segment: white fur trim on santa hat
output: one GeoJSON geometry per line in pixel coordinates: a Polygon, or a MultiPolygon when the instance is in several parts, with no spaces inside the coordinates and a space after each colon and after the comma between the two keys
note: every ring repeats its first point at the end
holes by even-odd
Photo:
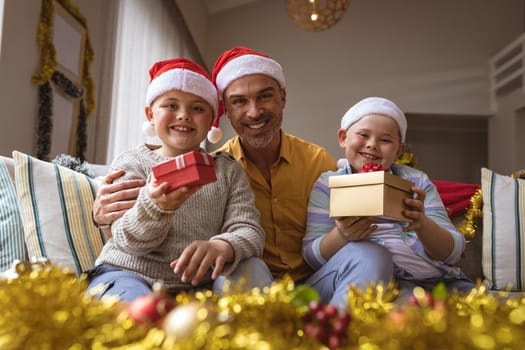
{"type": "Polygon", "coordinates": [[[285,86],[285,80],[283,71],[281,65],[273,59],[258,55],[250,54],[246,54],[233,59],[224,65],[217,75],[216,80],[216,84],[220,94],[222,94],[229,84],[235,80],[244,76],[254,74],[263,74],[274,78],[280,85],[283,89],[285,86]]]}
{"type": "Polygon", "coordinates": [[[342,118],[341,123],[341,128],[345,130],[349,128],[355,123],[364,117],[373,114],[385,115],[395,120],[400,130],[401,138],[401,142],[405,142],[407,126],[407,122],[404,112],[394,103],[387,99],[379,97],[369,97],[364,99],[363,99],[351,107],[342,118]]]}
{"type": "Polygon", "coordinates": [[[200,96],[210,104],[216,117],[217,113],[218,98],[217,91],[212,82],[204,76],[200,74],[187,69],[180,69],[176,68],[167,71],[161,74],[152,80],[148,88],[146,101],[146,105],[150,106],[155,99],[161,95],[173,89],[177,89],[200,96]]]}

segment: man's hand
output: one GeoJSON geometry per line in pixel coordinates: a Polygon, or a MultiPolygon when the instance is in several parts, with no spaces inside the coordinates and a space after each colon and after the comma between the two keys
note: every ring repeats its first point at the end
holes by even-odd
{"type": "Polygon", "coordinates": [[[95,200],[93,210],[93,220],[99,225],[111,225],[114,221],[122,216],[130,208],[134,205],[139,193],[140,187],[144,186],[145,182],[140,179],[126,180],[113,185],[114,180],[124,175],[124,171],[119,170],[109,173],[104,179],[104,184],[98,189],[95,200]]]}

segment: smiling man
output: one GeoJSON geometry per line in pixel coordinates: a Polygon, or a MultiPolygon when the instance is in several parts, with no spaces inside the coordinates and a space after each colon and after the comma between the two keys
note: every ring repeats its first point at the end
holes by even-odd
{"type": "MultiPolygon", "coordinates": [[[[217,59],[213,68],[212,78],[216,84],[225,114],[237,135],[225,143],[219,150],[228,152],[239,161],[247,173],[256,198],[255,203],[261,214],[261,224],[266,234],[266,239],[263,258],[275,279],[287,273],[296,281],[302,280],[313,273],[301,255],[302,241],[306,227],[306,213],[311,186],[323,171],[336,168],[335,160],[325,149],[282,131],[283,111],[286,104],[285,78],[280,64],[263,53],[244,47],[236,47],[225,52],[217,59]]],[[[251,276],[256,279],[263,276],[251,276]]]]}

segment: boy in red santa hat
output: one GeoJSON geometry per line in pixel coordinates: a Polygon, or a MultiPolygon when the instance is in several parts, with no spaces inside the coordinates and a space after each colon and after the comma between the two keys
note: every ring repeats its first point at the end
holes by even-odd
{"type": "Polygon", "coordinates": [[[215,153],[213,157],[217,181],[205,185],[187,186],[171,189],[168,183],[159,181],[151,173],[153,166],[191,151],[204,152],[200,146],[207,134],[218,111],[217,91],[205,69],[196,63],[183,58],[177,58],[157,62],[150,69],[150,82],[147,93],[145,112],[150,131],[154,131],[161,141],[161,145],[142,144],[120,155],[112,164],[112,169],[122,169],[126,174],[114,182],[118,183],[130,179],[142,179],[146,185],[141,187],[133,206],[111,224],[111,235],[96,261],[96,266],[88,271],[91,289],[101,284],[105,285],[104,295],[115,295],[124,301],[131,301],[152,291],[152,285],[159,280],[171,294],[194,288],[211,288],[220,274],[228,275],[240,266],[261,256],[264,243],[264,233],[259,224],[259,214],[254,205],[254,197],[244,170],[232,157],[224,153],[215,153]]]}

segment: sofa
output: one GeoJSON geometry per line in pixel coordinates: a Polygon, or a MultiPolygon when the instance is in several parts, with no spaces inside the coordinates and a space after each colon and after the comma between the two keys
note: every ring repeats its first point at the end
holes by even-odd
{"type": "MultiPolygon", "coordinates": [[[[103,233],[95,226],[91,216],[94,199],[102,178],[108,170],[108,166],[85,163],[82,172],[51,162],[42,161],[22,152],[14,151],[12,155],[0,156],[0,267],[3,280],[16,278],[16,273],[13,269],[13,262],[30,261],[46,258],[56,267],[72,272],[76,277],[81,277],[83,271],[92,266],[105,241],[103,233]]],[[[479,282],[481,287],[501,296],[504,290],[506,297],[521,297],[525,287],[525,238],[525,180],[496,173],[483,167],[480,187],[483,201],[482,207],[471,207],[454,219],[453,223],[469,234],[465,257],[457,264],[469,277],[479,282]]],[[[357,301],[350,305],[356,309],[377,303],[375,318],[384,317],[386,311],[390,312],[393,307],[388,301],[378,302],[389,293],[378,294],[380,290],[369,290],[364,294],[353,291],[357,301]]],[[[281,304],[274,312],[269,307],[262,313],[274,321],[267,327],[269,332],[282,321],[276,320],[271,312],[281,313],[288,309],[281,304]]],[[[277,288],[280,294],[292,290],[290,283],[281,281],[277,288]]],[[[521,326],[525,323],[525,307],[519,320],[521,326]]],[[[275,303],[277,299],[274,294],[266,303],[275,303]]],[[[2,323],[0,317],[0,344],[2,344],[2,323]]],[[[179,303],[196,297],[183,296],[179,303]]],[[[259,322],[254,319],[250,319],[251,328],[259,322]]],[[[281,324],[279,332],[290,328],[281,324]]],[[[456,306],[463,303],[464,299],[454,301],[456,306]]],[[[247,311],[243,317],[250,317],[247,311]]],[[[303,332],[293,334],[304,336],[303,332]]],[[[171,348],[178,348],[174,342],[171,348]]],[[[354,319],[361,317],[355,313],[354,319]]],[[[279,315],[286,318],[293,316],[279,315]]],[[[246,303],[244,308],[249,309],[246,303]]]]}

